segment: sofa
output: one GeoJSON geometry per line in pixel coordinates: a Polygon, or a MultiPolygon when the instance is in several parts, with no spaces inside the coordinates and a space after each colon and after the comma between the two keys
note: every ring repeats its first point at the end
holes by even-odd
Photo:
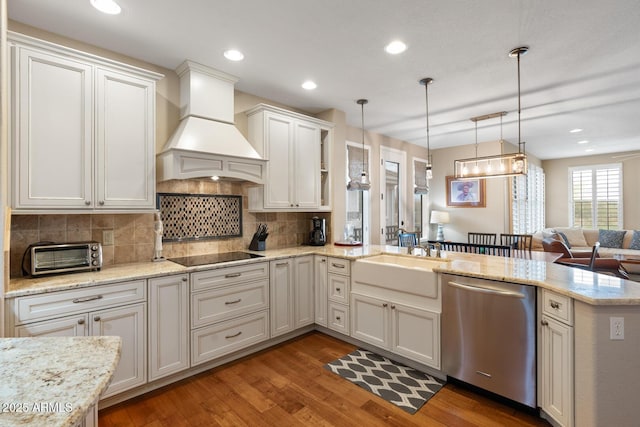
{"type": "MultiPolygon", "coordinates": [[[[636,230],[617,230],[610,233],[606,233],[601,237],[600,230],[596,229],[571,228],[567,227],[554,227],[545,229],[533,235],[532,250],[543,251],[542,242],[544,238],[550,238],[560,239],[564,241],[570,249],[572,253],[590,253],[595,243],[600,241],[600,247],[598,252],[600,257],[610,258],[616,255],[624,255],[640,259],[640,231],[636,230]],[[620,243],[619,239],[607,239],[607,237],[620,237],[623,231],[624,234],[619,247],[615,247],[620,243]],[[610,240],[618,240],[616,243],[610,240]]],[[[624,263],[625,268],[630,272],[635,273],[640,273],[640,264],[632,264],[624,263]]]]}

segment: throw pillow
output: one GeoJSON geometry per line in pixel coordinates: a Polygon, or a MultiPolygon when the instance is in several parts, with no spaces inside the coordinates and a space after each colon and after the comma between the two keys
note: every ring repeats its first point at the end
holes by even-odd
{"type": "Polygon", "coordinates": [[[587,247],[589,246],[586,241],[583,232],[581,228],[560,228],[556,227],[556,232],[560,232],[564,233],[570,243],[572,247],[587,247]]]}
{"type": "Polygon", "coordinates": [[[632,240],[630,244],[629,249],[640,250],[640,231],[636,230],[634,230],[632,240]]]}
{"type": "Polygon", "coordinates": [[[561,232],[556,233],[559,235],[564,242],[566,244],[567,248],[571,249],[571,245],[565,233],[561,232]]]}
{"type": "Polygon", "coordinates": [[[622,248],[623,241],[626,230],[607,230],[599,229],[599,241],[601,247],[612,248],[622,248]]]}

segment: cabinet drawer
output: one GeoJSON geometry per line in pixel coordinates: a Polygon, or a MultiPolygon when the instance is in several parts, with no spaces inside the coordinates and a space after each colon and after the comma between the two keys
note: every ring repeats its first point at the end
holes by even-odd
{"type": "Polygon", "coordinates": [[[573,307],[571,298],[543,289],[542,290],[542,313],[550,316],[568,325],[573,325],[573,307]]]}
{"type": "Polygon", "coordinates": [[[349,308],[348,306],[330,301],[328,305],[328,328],[336,331],[346,335],[350,335],[350,326],[349,321],[350,317],[349,308]]]}
{"type": "Polygon", "coordinates": [[[350,261],[345,259],[329,257],[328,260],[328,272],[337,274],[346,275],[350,275],[350,261]]]}
{"type": "Polygon", "coordinates": [[[216,269],[192,273],[191,276],[191,291],[197,291],[231,285],[237,283],[269,278],[268,263],[264,262],[216,269]]]}
{"type": "Polygon", "coordinates": [[[191,328],[197,328],[218,321],[225,320],[235,316],[241,315],[268,308],[269,304],[269,282],[267,278],[263,280],[195,293],[191,297],[191,328]]]}
{"type": "Polygon", "coordinates": [[[131,303],[146,300],[146,280],[138,280],[109,285],[97,286],[68,291],[47,293],[34,296],[17,297],[14,304],[16,324],[20,324],[34,320],[91,311],[111,306],[131,303]]]}
{"type": "Polygon", "coordinates": [[[350,288],[349,277],[338,275],[332,274],[328,274],[328,284],[329,300],[340,303],[345,304],[349,304],[349,290],[350,288]]]}
{"type": "Polygon", "coordinates": [[[263,311],[220,323],[192,331],[191,336],[192,349],[191,354],[192,366],[205,362],[241,349],[269,338],[269,334],[268,330],[269,324],[267,311],[263,311]]]}

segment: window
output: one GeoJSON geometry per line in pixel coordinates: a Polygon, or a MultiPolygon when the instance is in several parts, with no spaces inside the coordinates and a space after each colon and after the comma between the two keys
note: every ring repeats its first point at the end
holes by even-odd
{"type": "MultiPolygon", "coordinates": [[[[345,230],[348,227],[353,229],[355,240],[361,241],[365,244],[370,244],[370,239],[369,226],[370,198],[369,191],[345,191],[346,195],[346,213],[345,230]]],[[[354,143],[347,141],[347,175],[345,185],[350,179],[355,178],[359,179],[363,170],[363,158],[367,159],[366,164],[370,165],[369,148],[365,146],[364,153],[361,144],[354,143]]],[[[342,236],[346,240],[348,236],[342,236]]],[[[336,240],[343,240],[339,238],[336,240]]]]}
{"type": "Polygon", "coordinates": [[[622,211],[622,164],[601,165],[569,168],[569,190],[570,216],[569,221],[571,226],[592,229],[621,229],[623,224],[622,211]]]}
{"type": "Polygon", "coordinates": [[[512,232],[518,234],[531,234],[543,229],[545,226],[545,177],[543,169],[533,164],[529,164],[528,171],[526,176],[517,176],[512,179],[512,232]]]}

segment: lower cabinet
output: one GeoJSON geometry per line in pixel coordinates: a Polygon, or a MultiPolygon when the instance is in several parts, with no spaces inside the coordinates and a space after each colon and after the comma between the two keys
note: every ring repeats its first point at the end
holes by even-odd
{"type": "Polygon", "coordinates": [[[271,317],[270,328],[272,337],[278,336],[287,333],[303,326],[313,324],[315,319],[314,310],[314,264],[312,255],[280,260],[270,261],[270,285],[271,317]]]}
{"type": "Polygon", "coordinates": [[[190,282],[191,291],[190,295],[191,317],[190,327],[191,353],[191,366],[195,366],[242,349],[246,347],[269,339],[269,308],[270,304],[269,285],[269,263],[263,262],[231,267],[227,267],[191,273],[190,282]]]}
{"type": "Polygon", "coordinates": [[[360,294],[351,293],[351,336],[371,344],[433,367],[440,369],[440,317],[439,313],[391,301],[360,294]]]}
{"type": "Polygon", "coordinates": [[[150,382],[166,376],[189,368],[189,338],[190,334],[189,319],[189,286],[187,274],[148,279],[149,340],[148,375],[150,382]]]}
{"type": "Polygon", "coordinates": [[[350,311],[349,302],[351,261],[344,259],[327,257],[327,292],[325,297],[328,301],[327,327],[335,331],[346,335],[350,335],[350,311]]]}
{"type": "Polygon", "coordinates": [[[321,326],[327,327],[328,304],[327,291],[328,293],[327,276],[328,272],[327,263],[327,256],[314,255],[314,285],[315,311],[315,323],[321,326]]]}
{"type": "Polygon", "coordinates": [[[145,384],[147,380],[146,364],[147,334],[145,280],[138,280],[76,291],[58,292],[15,298],[13,310],[18,315],[15,320],[14,337],[60,336],[119,336],[122,340],[121,358],[112,380],[102,397],[108,397],[129,389],[145,384]],[[137,300],[140,302],[101,309],[114,301],[129,301],[137,300]],[[62,317],[44,320],[53,313],[58,314],[64,311],[74,313],[62,317]]]}
{"type": "Polygon", "coordinates": [[[541,306],[539,334],[540,350],[540,373],[539,384],[541,401],[540,406],[547,418],[552,418],[557,426],[570,427],[574,425],[574,371],[573,367],[574,343],[572,301],[568,297],[555,294],[546,290],[541,290],[541,306]]]}

